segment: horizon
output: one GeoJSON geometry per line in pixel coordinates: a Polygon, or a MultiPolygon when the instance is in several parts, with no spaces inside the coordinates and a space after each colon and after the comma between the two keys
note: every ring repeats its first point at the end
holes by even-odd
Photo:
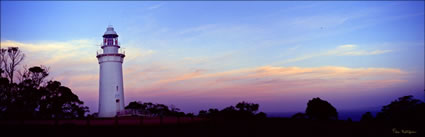
{"type": "Polygon", "coordinates": [[[132,101],[150,102],[176,106],[186,113],[194,113],[211,108],[223,108],[244,101],[261,104],[259,110],[267,113],[304,112],[308,101],[315,97],[328,101],[340,112],[355,111],[378,111],[381,107],[402,96],[412,95],[417,99],[424,101],[424,46],[424,1],[394,2],[282,2],[119,2],[83,2],[79,1],[67,2],[33,2],[1,1],[1,47],[18,46],[27,56],[19,67],[42,65],[50,67],[49,79],[60,81],[65,86],[69,87],[90,109],[90,114],[98,112],[99,65],[95,56],[107,26],[112,24],[119,36],[120,46],[126,50],[123,67],[125,105],[132,101]]]}

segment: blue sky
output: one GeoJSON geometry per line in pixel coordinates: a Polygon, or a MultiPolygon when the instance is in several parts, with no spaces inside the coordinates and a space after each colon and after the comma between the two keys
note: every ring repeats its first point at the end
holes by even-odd
{"type": "Polygon", "coordinates": [[[219,108],[234,104],[240,100],[259,102],[265,112],[304,111],[307,100],[317,96],[328,100],[338,108],[348,110],[381,106],[400,96],[411,94],[422,99],[424,86],[424,2],[340,2],[336,1],[310,2],[281,1],[277,2],[211,2],[207,1],[191,2],[81,2],[19,2],[1,1],[1,38],[2,46],[20,45],[27,54],[26,64],[51,66],[51,78],[59,80],[66,84],[89,105],[93,113],[97,110],[98,65],[95,56],[97,45],[103,41],[101,37],[108,25],[113,25],[120,37],[121,46],[126,50],[126,57],[123,65],[126,102],[135,100],[150,101],[175,105],[184,111],[192,112],[213,107],[219,108]],[[305,88],[299,83],[318,80],[325,81],[317,87],[305,88]],[[376,84],[365,86],[369,83],[361,80],[375,80],[376,84]],[[330,86],[320,86],[336,82],[343,82],[330,86]],[[288,109],[274,108],[277,104],[288,109]],[[366,103],[355,104],[361,99],[366,103]],[[285,74],[290,70],[298,73],[285,74]],[[291,107],[286,104],[296,104],[291,107]],[[289,83],[294,85],[282,86],[289,83]],[[317,92],[310,91],[318,88],[317,92]]]}

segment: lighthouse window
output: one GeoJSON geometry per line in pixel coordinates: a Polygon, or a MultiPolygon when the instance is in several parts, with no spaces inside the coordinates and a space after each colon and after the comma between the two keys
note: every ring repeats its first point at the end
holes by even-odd
{"type": "Polygon", "coordinates": [[[116,86],[116,90],[118,91],[118,86],[116,86]]]}

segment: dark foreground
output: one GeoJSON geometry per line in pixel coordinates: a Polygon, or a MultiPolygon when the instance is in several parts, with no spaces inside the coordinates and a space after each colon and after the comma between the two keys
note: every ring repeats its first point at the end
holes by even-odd
{"type": "Polygon", "coordinates": [[[394,136],[424,136],[424,125],[416,125],[394,126],[395,124],[378,122],[359,122],[337,121],[321,121],[299,120],[280,118],[254,119],[250,120],[222,120],[182,119],[136,119],[104,119],[88,121],[83,120],[71,122],[61,121],[44,121],[44,123],[23,121],[21,123],[14,121],[1,121],[0,126],[1,136],[70,136],[74,137],[79,136],[104,136],[174,136],[195,137],[230,136],[256,136],[263,137],[286,136],[300,136],[311,137],[315,136],[356,137],[377,136],[375,137],[394,136]]]}

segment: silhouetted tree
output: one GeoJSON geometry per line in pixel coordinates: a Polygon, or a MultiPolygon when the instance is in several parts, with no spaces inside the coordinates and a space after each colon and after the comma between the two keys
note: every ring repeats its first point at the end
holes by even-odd
{"type": "Polygon", "coordinates": [[[405,96],[401,97],[396,100],[392,101],[391,103],[387,105],[382,107],[381,112],[378,112],[377,116],[376,117],[377,120],[387,120],[397,122],[408,122],[406,123],[412,122],[416,122],[421,123],[425,122],[424,118],[425,114],[425,103],[417,99],[414,99],[413,96],[409,95],[410,96],[405,96]]]}
{"type": "Polygon", "coordinates": [[[60,82],[56,81],[49,81],[46,86],[41,88],[40,91],[43,93],[41,97],[39,110],[42,117],[49,118],[79,118],[84,117],[85,113],[88,112],[88,107],[83,106],[83,101],[80,100],[77,95],[74,94],[68,87],[62,86],[60,82]]]}
{"type": "Polygon", "coordinates": [[[180,109],[173,105],[170,105],[170,110],[169,110],[167,115],[175,116],[180,117],[182,117],[186,115],[184,112],[180,112],[180,109]]]}
{"type": "Polygon", "coordinates": [[[207,111],[205,110],[200,110],[198,113],[198,117],[207,117],[207,111]]]}
{"type": "Polygon", "coordinates": [[[199,111],[199,112],[198,116],[202,117],[215,118],[234,119],[238,119],[257,118],[265,118],[266,116],[266,114],[264,112],[256,113],[257,112],[259,108],[259,104],[249,103],[243,101],[236,104],[236,107],[232,106],[227,107],[221,110],[215,109],[217,108],[212,108],[207,111],[203,110],[199,111]]]}
{"type": "Polygon", "coordinates": [[[367,113],[363,114],[360,121],[364,122],[363,121],[365,122],[370,121],[371,121],[375,118],[373,117],[371,112],[365,112],[367,113]]]}
{"type": "Polygon", "coordinates": [[[347,120],[347,122],[352,122],[352,121],[351,117],[348,117],[347,120]]]}
{"type": "Polygon", "coordinates": [[[307,103],[306,114],[310,119],[325,120],[330,120],[330,119],[334,120],[338,119],[338,115],[337,111],[331,104],[324,100],[322,100],[319,98],[314,98],[307,103]]]}
{"type": "Polygon", "coordinates": [[[49,81],[43,87],[41,84],[48,75],[48,73],[44,67],[35,66],[26,71],[24,71],[22,80],[20,84],[10,83],[6,83],[4,77],[0,82],[0,86],[3,87],[0,94],[1,98],[1,118],[8,118],[18,119],[27,118],[71,118],[84,117],[85,113],[88,112],[88,108],[82,105],[83,103],[68,87],[62,86],[60,82],[56,81],[49,81]]]}
{"type": "Polygon", "coordinates": [[[263,112],[260,112],[254,116],[257,118],[263,119],[267,117],[267,114],[263,112]]]}
{"type": "Polygon", "coordinates": [[[83,106],[83,103],[68,87],[62,86],[60,82],[56,81],[50,81],[46,83],[45,79],[49,74],[48,68],[44,66],[35,66],[28,69],[24,67],[24,71],[18,71],[19,75],[18,79],[21,80],[17,83],[14,83],[15,73],[17,71],[16,67],[22,62],[25,56],[18,47],[10,47],[6,49],[2,48],[0,50],[0,69],[2,70],[0,74],[0,118],[20,118],[18,119],[27,118],[71,118],[84,117],[85,113],[88,112],[88,107],[83,106]],[[1,74],[5,72],[5,75],[1,74]]]}
{"type": "Polygon", "coordinates": [[[3,117],[4,113],[4,112],[7,108],[7,107],[11,101],[12,97],[11,99],[11,94],[9,84],[10,86],[8,79],[3,77],[0,74],[0,118],[3,117]]]}
{"type": "Polygon", "coordinates": [[[180,109],[173,105],[170,105],[169,109],[170,107],[170,111],[175,112],[179,112],[180,110],[180,109]]]}
{"type": "Polygon", "coordinates": [[[259,106],[259,104],[249,103],[242,101],[244,102],[239,102],[236,106],[236,107],[239,111],[243,111],[248,112],[252,114],[253,114],[258,110],[259,106]]]}
{"type": "Polygon", "coordinates": [[[157,104],[153,106],[155,107],[150,110],[151,112],[160,116],[162,116],[167,115],[170,110],[169,110],[168,106],[167,106],[163,104],[157,104]]]}
{"type": "Polygon", "coordinates": [[[19,72],[18,74],[20,75],[19,81],[20,79],[21,84],[25,84],[25,86],[31,86],[35,88],[37,88],[42,85],[41,84],[45,82],[44,80],[49,74],[49,68],[46,67],[41,65],[42,66],[35,66],[28,69],[25,68],[23,72],[19,72]]]}
{"type": "Polygon", "coordinates": [[[194,114],[192,113],[187,113],[186,116],[189,117],[194,117],[194,114]]]}
{"type": "Polygon", "coordinates": [[[145,103],[134,101],[135,102],[130,102],[129,105],[126,106],[125,109],[129,109],[132,111],[133,115],[139,114],[143,115],[158,116],[184,116],[187,115],[183,112],[180,112],[180,109],[176,107],[173,105],[170,106],[171,110],[170,110],[168,106],[163,104],[154,104],[150,102],[145,102],[145,103]]]}
{"type": "Polygon", "coordinates": [[[210,108],[208,111],[208,116],[217,116],[220,112],[218,109],[214,108],[210,108]]]}
{"type": "Polygon", "coordinates": [[[295,119],[307,119],[308,116],[306,114],[299,112],[295,114],[290,118],[295,119]]]}
{"type": "MultiPolygon", "coordinates": [[[[211,108],[207,110],[200,110],[198,114],[199,117],[216,118],[238,118],[236,119],[245,118],[265,118],[266,114],[263,112],[256,113],[254,112],[258,111],[259,106],[258,104],[243,102],[239,102],[236,106],[238,107],[230,106],[225,108],[221,110],[219,110],[215,108],[211,108]]],[[[146,115],[157,116],[176,116],[180,117],[185,116],[193,117],[193,113],[184,114],[186,113],[179,111],[181,110],[173,105],[169,107],[163,104],[156,104],[149,102],[145,102],[145,103],[134,101],[135,102],[130,102],[125,108],[125,109],[129,109],[133,112],[142,114],[146,115]]]]}
{"type": "Polygon", "coordinates": [[[126,106],[125,109],[130,109],[132,111],[132,115],[137,115],[143,108],[143,106],[141,102],[139,101],[132,101],[134,102],[130,102],[129,105],[126,106]]]}
{"type": "Polygon", "coordinates": [[[14,74],[16,70],[16,68],[23,60],[25,56],[22,52],[18,47],[9,47],[6,49],[0,49],[1,63],[3,63],[3,65],[0,65],[6,74],[6,75],[9,79],[9,82],[11,83],[15,82],[13,80],[14,78],[14,74]]]}
{"type": "Polygon", "coordinates": [[[227,107],[218,112],[217,115],[211,115],[214,116],[223,118],[241,118],[240,116],[238,117],[238,115],[237,111],[234,106],[231,106],[227,107]]]}
{"type": "Polygon", "coordinates": [[[33,84],[25,84],[28,83],[33,83],[31,79],[28,79],[18,84],[12,83],[9,84],[6,92],[8,92],[8,97],[6,98],[9,98],[8,103],[5,110],[4,111],[5,117],[14,118],[35,118],[37,114],[37,110],[36,110],[39,105],[41,96],[42,96],[42,92],[38,89],[38,86],[33,86],[33,84]]]}
{"type": "Polygon", "coordinates": [[[7,49],[1,48],[0,49],[0,77],[6,77],[8,76],[3,76],[4,71],[5,73],[4,69],[5,71],[4,65],[5,63],[3,62],[8,62],[4,60],[6,60],[7,49]]]}

